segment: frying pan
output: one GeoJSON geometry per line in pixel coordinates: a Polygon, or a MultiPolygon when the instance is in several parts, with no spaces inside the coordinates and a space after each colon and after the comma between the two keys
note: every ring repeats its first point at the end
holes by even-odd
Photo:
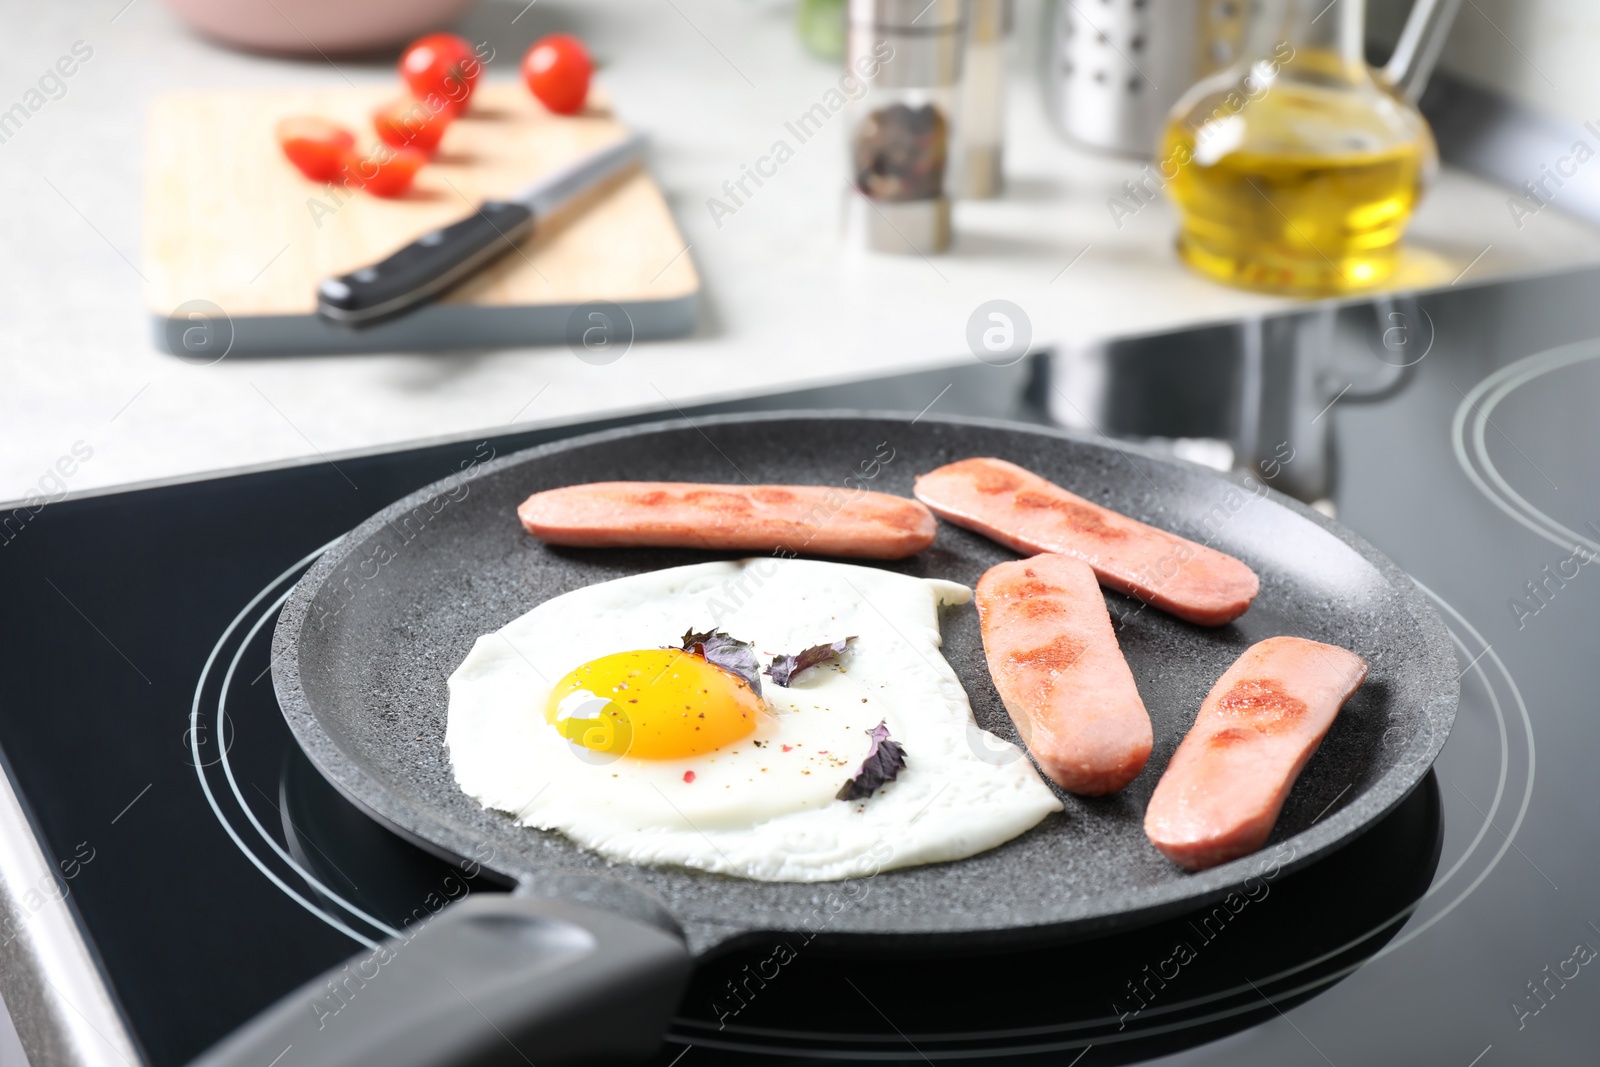
{"type": "MultiPolygon", "coordinates": [[[[269,1063],[292,1047],[295,1064],[559,1063],[647,1055],[656,1047],[695,958],[790,931],[873,952],[953,952],[1056,943],[1150,922],[1216,900],[1261,875],[1262,855],[1188,874],[1160,857],[1141,832],[1147,798],[1211,685],[1247,645],[1274,634],[1295,634],[1351,648],[1370,662],[1368,681],[1346,705],[1290,795],[1267,848],[1288,871],[1347,843],[1412,792],[1444,744],[1457,707],[1456,661],[1443,624],[1405,573],[1354,534],[1248,476],[1222,477],[1204,468],[1050,430],[983,420],[826,412],[725,417],[628,427],[482,461],[389,507],[348,534],[303,577],[281,612],[273,640],[273,685],[292,732],[324,777],[381,823],[438,855],[492,868],[518,886],[507,896],[477,894],[295,992],[197,1061],[207,1066],[269,1063]],[[1104,594],[1154,726],[1155,746],[1145,773],[1118,795],[1090,799],[1061,794],[1066,810],[1003,846],[958,862],[889,871],[842,886],[761,882],[685,870],[613,864],[556,834],[527,829],[459,792],[443,747],[448,678],[479,635],[493,631],[545,599],[594,582],[714,557],[681,550],[554,548],[525,535],[513,511],[529,493],[573,483],[618,479],[854,485],[909,496],[915,474],[976,454],[1008,458],[1094,501],[1241,557],[1261,575],[1262,592],[1248,614],[1225,628],[1198,628],[1112,592],[1104,594]]],[[[971,607],[943,613],[944,652],[967,690],[978,725],[1003,739],[1019,740],[989,679],[971,607]]],[[[979,535],[942,523],[935,544],[914,558],[880,565],[902,573],[974,583],[985,569],[1014,555],[979,535]]]]}

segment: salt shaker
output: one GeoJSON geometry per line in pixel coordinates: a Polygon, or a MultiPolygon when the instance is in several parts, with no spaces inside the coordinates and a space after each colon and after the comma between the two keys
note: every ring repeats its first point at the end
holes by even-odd
{"type": "Polygon", "coordinates": [[[1012,17],[1012,0],[969,0],[968,28],[964,63],[961,120],[963,146],[958,195],[968,199],[989,199],[1001,194],[1003,183],[1003,160],[1005,83],[1007,73],[1006,52],[1012,17]]]}
{"type": "Polygon", "coordinates": [[[849,0],[846,50],[847,74],[860,78],[866,89],[853,100],[850,111],[849,146],[853,192],[848,205],[847,228],[851,241],[878,252],[927,254],[945,251],[951,241],[951,197],[957,172],[957,129],[965,35],[965,0],[849,0]]]}

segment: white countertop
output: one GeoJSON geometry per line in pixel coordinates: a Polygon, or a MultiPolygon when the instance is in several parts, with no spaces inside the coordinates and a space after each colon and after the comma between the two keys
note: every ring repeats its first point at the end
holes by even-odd
{"type": "MultiPolygon", "coordinates": [[[[1036,81],[1038,0],[1021,2],[1007,143],[1010,194],[1000,201],[959,205],[955,249],[937,258],[860,255],[843,248],[838,226],[846,185],[841,117],[808,143],[719,228],[705,202],[781,138],[794,142],[784,124],[820,100],[839,72],[801,53],[788,4],[769,0],[546,0],[483,0],[458,29],[498,49],[489,78],[509,78],[529,41],[559,28],[582,34],[604,65],[599,76],[622,117],[654,135],[653,170],[669,198],[704,282],[699,330],[686,340],[638,344],[615,364],[590,367],[564,348],[222,360],[202,368],[154,349],[138,271],[143,114],[152,96],[167,90],[383,82],[394,78],[389,62],[299,61],[239,55],[195,38],[156,0],[106,2],[38,6],[7,18],[10,75],[0,85],[0,111],[24,97],[34,78],[81,39],[94,54],[0,149],[0,193],[11,206],[4,217],[6,309],[0,327],[0,500],[72,494],[357,453],[425,439],[452,438],[678,406],[971,361],[966,322],[979,303],[1001,297],[1024,308],[1037,350],[1281,311],[1292,302],[1223,288],[1186,272],[1169,250],[1174,216],[1163,201],[1149,205],[1118,229],[1105,204],[1140,167],[1067,148],[1047,125],[1036,81]]],[[[1600,232],[1550,210],[1516,227],[1502,189],[1445,169],[1412,226],[1405,283],[1425,289],[1600,262],[1600,232]]]]}

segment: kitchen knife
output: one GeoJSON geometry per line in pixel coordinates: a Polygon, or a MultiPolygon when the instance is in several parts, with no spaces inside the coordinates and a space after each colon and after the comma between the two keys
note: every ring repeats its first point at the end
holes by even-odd
{"type": "Polygon", "coordinates": [[[444,292],[510,250],[542,219],[642,158],[647,141],[643,134],[636,134],[543,177],[512,198],[485,202],[470,217],[426,234],[381,261],[348,274],[323,280],[318,287],[318,314],[325,320],[344,326],[362,327],[395,317],[444,292]]]}

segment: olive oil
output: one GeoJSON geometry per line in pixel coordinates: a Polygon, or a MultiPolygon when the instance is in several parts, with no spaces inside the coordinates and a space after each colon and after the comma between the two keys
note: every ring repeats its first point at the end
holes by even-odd
{"type": "Polygon", "coordinates": [[[1304,50],[1242,92],[1237,86],[1206,95],[1175,113],[1164,134],[1159,159],[1181,219],[1177,248],[1183,260],[1199,272],[1226,283],[1255,290],[1306,296],[1336,295],[1377,286],[1393,275],[1404,230],[1436,167],[1436,148],[1423,118],[1361,70],[1326,52],[1304,50]]]}

